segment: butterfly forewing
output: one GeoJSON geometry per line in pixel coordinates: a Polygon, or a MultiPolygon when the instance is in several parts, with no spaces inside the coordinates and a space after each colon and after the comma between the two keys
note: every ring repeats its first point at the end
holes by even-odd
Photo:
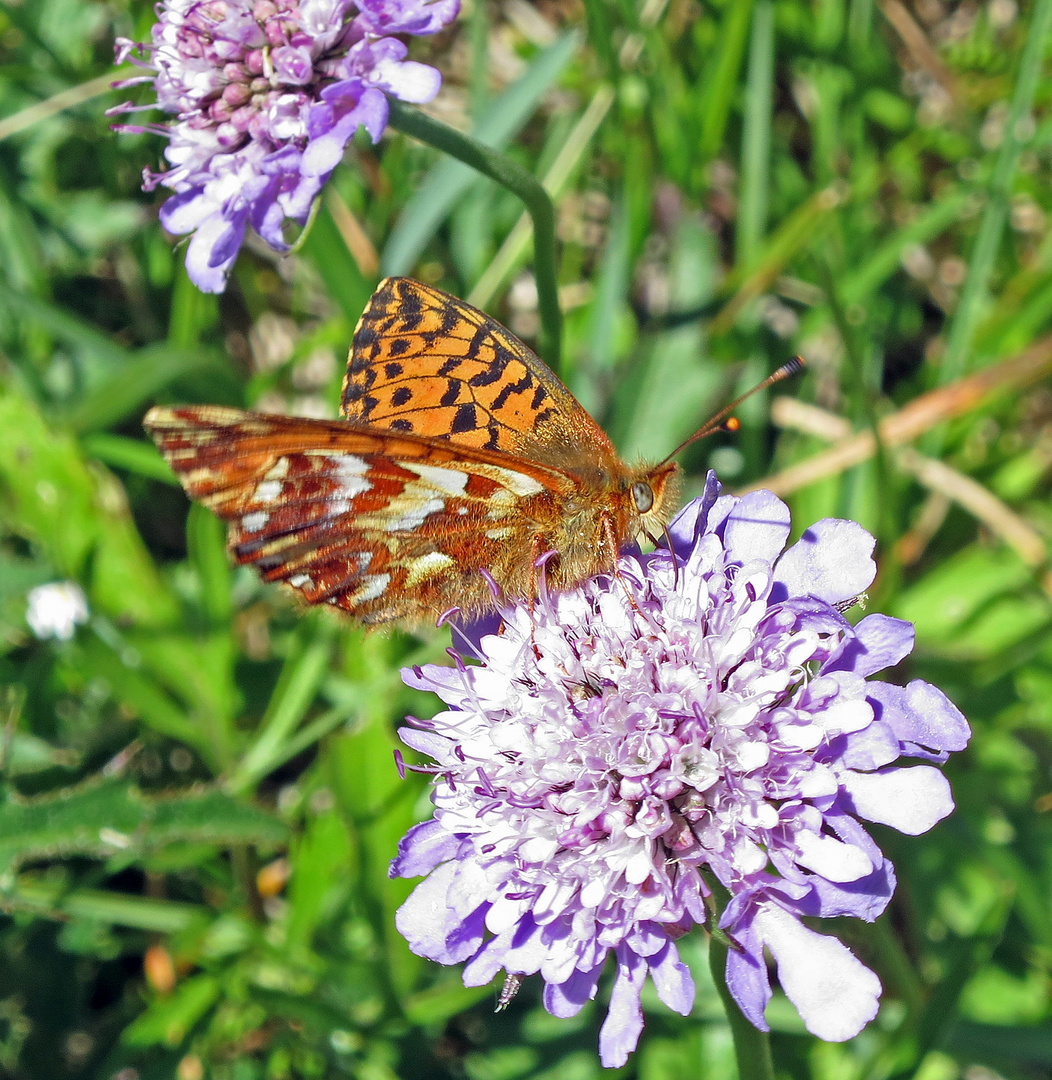
{"type": "Polygon", "coordinates": [[[554,499],[566,496],[573,483],[564,473],[503,455],[355,424],[256,414],[206,406],[152,410],[145,423],[186,490],[231,524],[230,547],[238,562],[254,564],[265,579],[288,582],[310,603],[333,603],[365,622],[418,619],[456,604],[469,608],[485,606],[485,583],[478,568],[503,566],[534,518],[554,499]]]}
{"type": "Polygon", "coordinates": [[[567,389],[524,343],[487,315],[449,295],[411,279],[388,278],[379,285],[356,329],[342,395],[341,411],[348,420],[518,455],[572,469],[578,463],[617,463],[617,455],[607,437],[567,389]]]}

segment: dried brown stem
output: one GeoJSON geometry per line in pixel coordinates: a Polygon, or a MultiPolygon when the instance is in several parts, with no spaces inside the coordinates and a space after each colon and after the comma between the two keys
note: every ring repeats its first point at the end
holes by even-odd
{"type": "MultiPolygon", "coordinates": [[[[888,449],[913,441],[939,424],[972,411],[994,394],[1018,389],[1034,383],[1052,372],[1052,335],[1041,339],[1029,349],[1019,355],[916,398],[902,409],[882,419],[879,424],[881,442],[888,449]]],[[[864,431],[839,441],[829,449],[752,484],[742,491],[765,488],[779,495],[786,495],[827,477],[844,471],[872,457],[877,446],[873,431],[864,431]]]]}
{"type": "MultiPolygon", "coordinates": [[[[1014,551],[1027,566],[1037,569],[1047,565],[1049,554],[1045,538],[979,482],[938,460],[924,456],[909,446],[893,451],[893,461],[941,499],[953,501],[969,512],[1014,551]]],[[[788,398],[777,398],[772,407],[772,418],[777,425],[803,432],[822,438],[843,440],[840,445],[857,442],[857,437],[844,438],[850,428],[846,420],[816,407],[788,398]]],[[[1038,577],[1042,588],[1052,600],[1052,574],[1047,570],[1038,577]]]]}

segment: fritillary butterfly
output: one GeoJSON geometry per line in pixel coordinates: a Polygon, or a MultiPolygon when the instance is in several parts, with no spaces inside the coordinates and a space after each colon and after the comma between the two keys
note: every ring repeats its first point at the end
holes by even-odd
{"type": "Polygon", "coordinates": [[[625,465],[602,430],[558,379],[528,347],[486,314],[437,289],[403,277],[382,281],[356,327],[342,397],[343,420],[329,421],[260,414],[217,406],[153,408],[143,421],[188,493],[230,524],[230,548],[237,562],[253,564],[265,580],[287,582],[309,603],[331,603],[365,624],[417,624],[454,607],[473,615],[491,606],[486,570],[507,597],[526,598],[535,594],[538,556],[555,550],[545,572],[551,588],[565,588],[613,568],[620,549],[639,535],[660,535],[676,503],[677,465],[625,465]]]}

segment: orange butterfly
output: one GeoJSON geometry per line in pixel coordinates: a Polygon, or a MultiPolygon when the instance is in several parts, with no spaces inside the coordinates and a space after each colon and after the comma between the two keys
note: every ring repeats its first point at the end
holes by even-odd
{"type": "Polygon", "coordinates": [[[545,570],[552,588],[566,588],[613,568],[620,549],[640,535],[656,536],[668,525],[678,486],[676,463],[628,466],[621,461],[609,439],[561,382],[530,349],[489,316],[445,293],[406,277],[382,281],[356,327],[342,394],[342,420],[328,421],[260,414],[217,406],[153,408],[143,422],[188,493],[230,524],[230,547],[237,562],[254,564],[265,580],[287,582],[309,602],[334,604],[365,624],[422,622],[454,607],[475,615],[493,604],[483,570],[513,599],[535,595],[538,556],[557,551],[545,570]]]}

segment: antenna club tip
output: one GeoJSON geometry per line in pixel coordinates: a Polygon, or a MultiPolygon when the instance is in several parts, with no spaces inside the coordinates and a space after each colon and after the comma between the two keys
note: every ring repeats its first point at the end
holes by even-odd
{"type": "Polygon", "coordinates": [[[793,376],[806,368],[806,363],[802,356],[797,355],[782,366],[782,371],[785,377],[793,376]]]}
{"type": "Polygon", "coordinates": [[[731,416],[726,419],[721,426],[726,433],[734,433],[741,429],[741,422],[737,417],[731,416]]]}

